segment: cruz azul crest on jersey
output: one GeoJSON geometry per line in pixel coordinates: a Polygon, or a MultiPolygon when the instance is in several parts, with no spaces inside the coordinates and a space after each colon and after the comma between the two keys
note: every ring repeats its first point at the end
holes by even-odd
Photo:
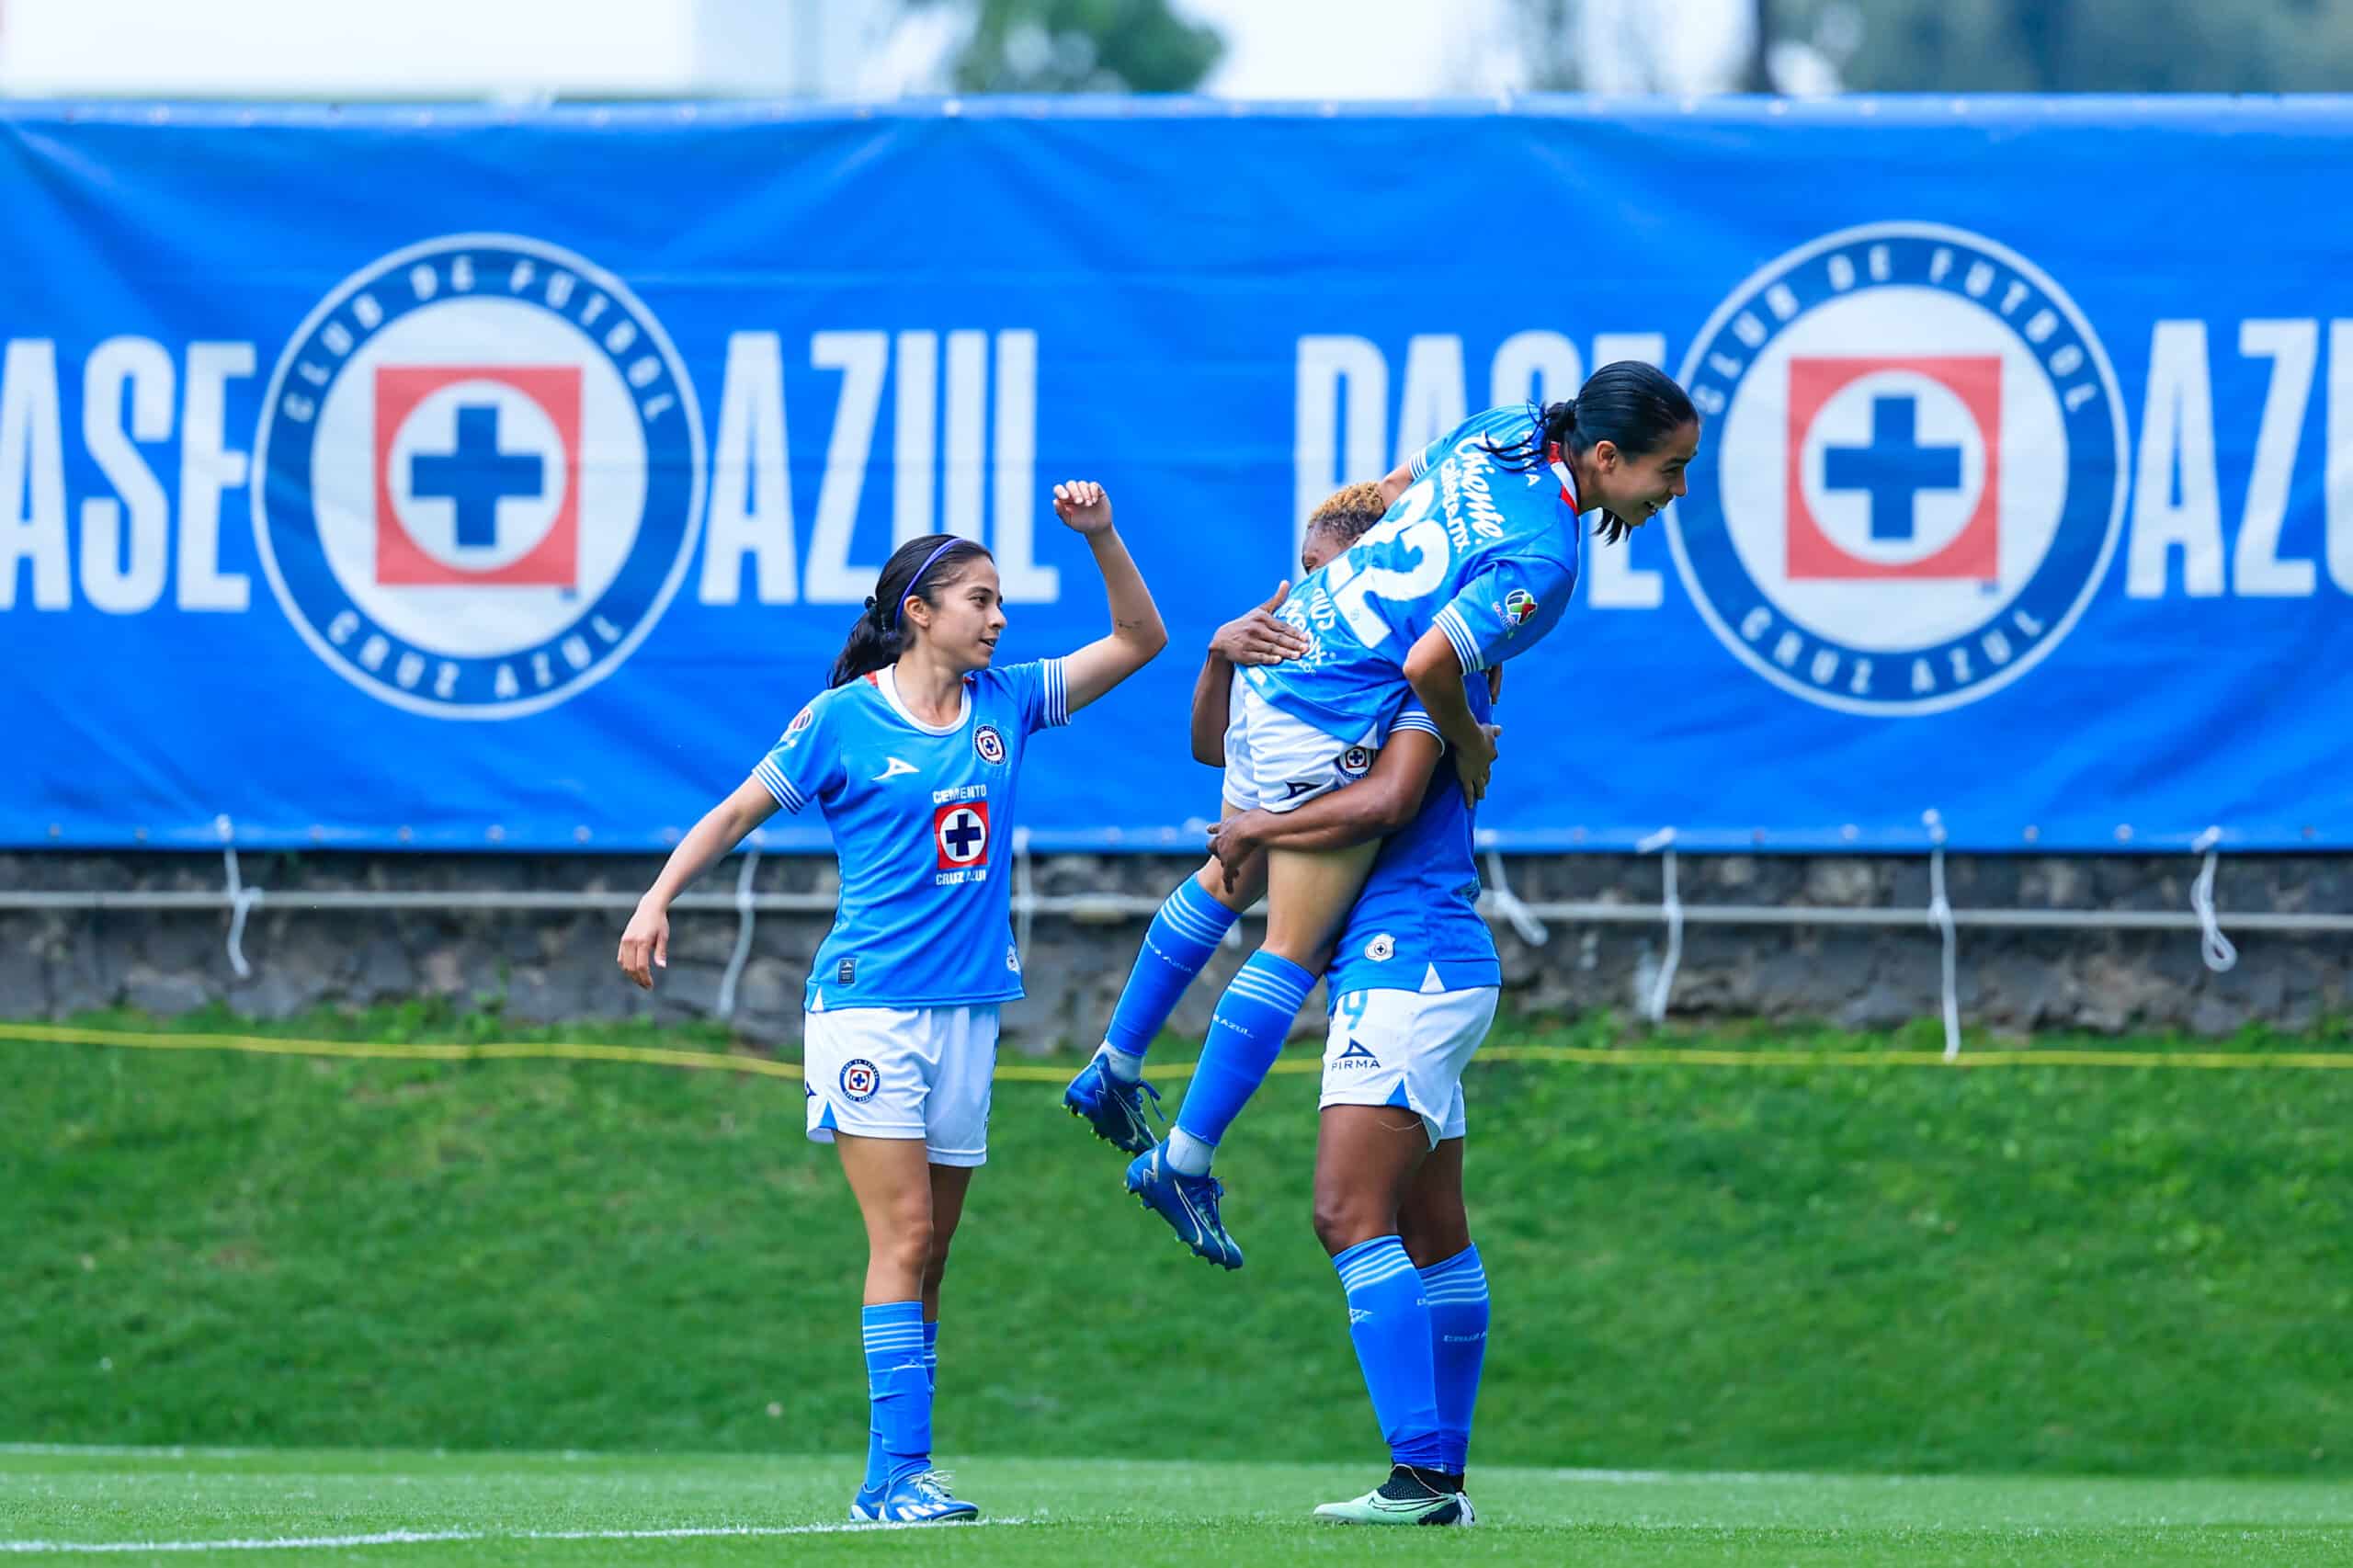
{"type": "Polygon", "coordinates": [[[2104,575],[2121,528],[2126,485],[2125,431],[2114,372],[2090,324],[2058,286],[2016,252],[1965,231],[1927,223],[1882,222],[1830,234],[1771,262],[1741,285],[1699,331],[1680,378],[1711,428],[1667,526],[1678,573],[1716,636],[1749,667],[1786,691],[1825,707],[1874,717],[1929,713],[1972,702],[2023,676],[2068,634],[2104,575]]]}
{"type": "Polygon", "coordinates": [[[1006,758],[1006,751],[1001,733],[992,724],[983,723],[974,731],[974,746],[976,754],[983,761],[991,765],[1002,764],[1006,758]]]}
{"type": "Polygon", "coordinates": [[[856,1058],[845,1062],[839,1075],[840,1086],[845,1096],[852,1101],[862,1102],[871,1099],[879,1088],[879,1071],[873,1062],[864,1058],[856,1058]]]}
{"type": "Polygon", "coordinates": [[[610,674],[652,630],[679,585],[693,552],[704,495],[703,444],[697,404],[680,361],[660,325],[619,279],[570,253],[526,237],[482,234],[432,240],[382,257],[346,278],[296,330],[275,368],[256,437],[253,515],[258,553],[279,604],[303,640],[338,675],[376,698],[414,712],[452,719],[502,719],[547,710],[610,674]]]}
{"type": "Polygon", "coordinates": [[[935,886],[985,879],[990,838],[989,805],[985,798],[955,799],[935,804],[931,820],[938,869],[935,886]]]}

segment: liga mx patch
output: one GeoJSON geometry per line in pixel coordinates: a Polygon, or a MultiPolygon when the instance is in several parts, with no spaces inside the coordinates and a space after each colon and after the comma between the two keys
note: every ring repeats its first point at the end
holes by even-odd
{"type": "Polygon", "coordinates": [[[2120,537],[2128,467],[2122,411],[2114,372],[2091,324],[2059,286],[2023,256],[1983,236],[1938,224],[1887,222],[1833,233],[1775,259],[1739,286],[1699,333],[1679,378],[1708,425],[1685,496],[1667,511],[1668,536],[1681,580],[1713,633],[1745,665],[1785,691],[1826,708],[1880,718],[1928,713],[1965,705],[2022,678],[2068,635],[2095,594],[2120,537]]]}
{"type": "Polygon", "coordinates": [[[296,329],[273,370],[255,440],[254,529],[263,569],[290,622],[329,668],[372,697],[411,711],[451,719],[512,718],[552,707],[612,673],[652,631],[682,583],[699,531],[706,478],[699,412],[682,364],[658,322],[619,278],[573,253],[522,236],[469,233],[425,242],[380,258],[345,278],[296,329]]]}

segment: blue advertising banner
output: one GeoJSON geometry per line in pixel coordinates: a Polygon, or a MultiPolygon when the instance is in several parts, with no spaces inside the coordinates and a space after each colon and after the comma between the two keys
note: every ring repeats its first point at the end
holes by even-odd
{"type": "MultiPolygon", "coordinates": [[[[1039,846],[1192,846],[1219,785],[1186,754],[1187,694],[1209,633],[1292,575],[1305,511],[1486,405],[1567,396],[1601,362],[1640,358],[1677,373],[1706,418],[1688,498],[1619,547],[1587,540],[1575,605],[1543,647],[1508,666],[1502,757],[1482,825],[1506,848],[1624,848],[1670,825],[1686,847],[1899,847],[2063,849],[2184,845],[2211,827],[2242,846],[2345,848],[2353,837],[2353,101],[1880,100],[1273,108],[1082,98],[828,111],[759,106],[484,110],[17,106],[0,116],[0,844],[658,849],[745,776],[824,676],[894,540],[947,528],[989,543],[1009,599],[1008,658],[1063,653],[1107,622],[1086,553],[1046,504],[1055,480],[1099,478],[1175,634],[1167,655],[1038,750],[1024,793],[1039,846]]],[[[823,824],[779,818],[767,843],[814,848],[823,824]]]]}

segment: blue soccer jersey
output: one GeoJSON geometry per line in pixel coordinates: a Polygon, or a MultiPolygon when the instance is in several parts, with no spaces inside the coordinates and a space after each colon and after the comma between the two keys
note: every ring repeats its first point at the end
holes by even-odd
{"type": "Polygon", "coordinates": [[[1041,728],[1069,722],[1062,660],[979,671],[965,676],[963,713],[944,729],[921,723],[903,705],[889,667],[819,695],[798,714],[754,774],[788,812],[816,805],[829,824],[839,865],[841,887],[835,923],[815,955],[803,1000],[809,1011],[860,1007],[934,1007],[997,1003],[1022,996],[1020,960],[1008,919],[1011,878],[1005,852],[1016,821],[1017,776],[1028,739],[1041,728]]]}
{"type": "MultiPolygon", "coordinates": [[[[1441,759],[1415,817],[1384,842],[1339,939],[1327,973],[1327,995],[1335,1000],[1348,992],[1393,989],[1430,993],[1500,985],[1500,965],[1493,936],[1476,906],[1481,887],[1474,857],[1473,812],[1450,765],[1441,759]]],[[[1476,717],[1484,723],[1492,710],[1485,679],[1466,682],[1466,696],[1476,717]]],[[[1407,705],[1392,728],[1437,731],[1417,705],[1407,705]]]]}
{"type": "Polygon", "coordinates": [[[1379,744],[1406,695],[1402,665],[1412,645],[1433,626],[1449,639],[1468,673],[1523,653],[1549,632],[1567,606],[1578,573],[1580,540],[1575,505],[1548,465],[1523,474],[1500,467],[1481,444],[1507,445],[1530,436],[1533,419],[1525,407],[1490,409],[1432,443],[1408,465],[1415,481],[1376,527],[1343,553],[1303,578],[1277,613],[1311,639],[1309,653],[1283,664],[1246,667],[1240,674],[1269,703],[1346,743],[1379,744]]]}

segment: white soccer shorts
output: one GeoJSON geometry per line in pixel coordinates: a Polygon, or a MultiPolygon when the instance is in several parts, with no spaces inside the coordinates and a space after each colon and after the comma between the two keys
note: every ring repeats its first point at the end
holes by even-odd
{"type": "Polygon", "coordinates": [[[808,1138],[831,1143],[835,1131],[883,1139],[922,1139],[930,1165],[975,1167],[985,1163],[987,1129],[999,1023],[996,1005],[921,1009],[863,1007],[805,1013],[803,1047],[808,1138]]]}
{"type": "Polygon", "coordinates": [[[1235,808],[1286,812],[1364,777],[1377,757],[1379,749],[1369,744],[1345,743],[1270,704],[1238,676],[1233,683],[1224,742],[1226,759],[1223,795],[1235,808]]]}
{"type": "Polygon", "coordinates": [[[1428,994],[1390,989],[1348,992],[1336,999],[1323,1066],[1321,1106],[1382,1106],[1409,1108],[1422,1118],[1431,1144],[1465,1135],[1466,1119],[1461,1079],[1464,1068],[1489,1030],[1498,1005],[1499,987],[1480,987],[1428,994]]]}

